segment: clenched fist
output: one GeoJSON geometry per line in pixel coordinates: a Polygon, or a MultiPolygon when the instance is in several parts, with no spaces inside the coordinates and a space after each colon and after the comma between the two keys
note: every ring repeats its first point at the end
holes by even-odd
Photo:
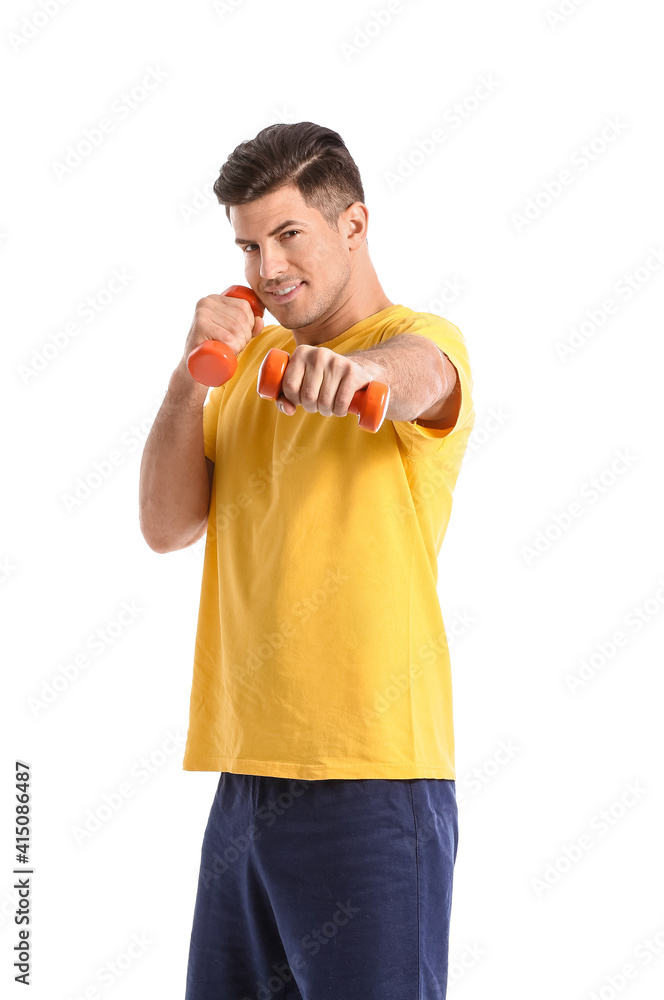
{"type": "Polygon", "coordinates": [[[253,337],[258,336],[263,330],[264,322],[261,317],[255,316],[248,301],[244,299],[217,294],[210,294],[197,302],[193,320],[186,341],[184,355],[185,362],[191,352],[206,340],[215,340],[226,344],[237,357],[253,337]]]}

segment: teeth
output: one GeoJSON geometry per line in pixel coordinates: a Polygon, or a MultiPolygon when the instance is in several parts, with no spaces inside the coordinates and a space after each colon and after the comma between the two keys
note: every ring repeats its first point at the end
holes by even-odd
{"type": "Polygon", "coordinates": [[[293,289],[297,287],[297,285],[294,285],[288,288],[277,291],[276,291],[272,294],[281,295],[285,295],[292,291],[293,289]]]}

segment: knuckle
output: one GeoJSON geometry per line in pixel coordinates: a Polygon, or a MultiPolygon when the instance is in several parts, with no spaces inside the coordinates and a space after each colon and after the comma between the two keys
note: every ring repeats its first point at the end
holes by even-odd
{"type": "Polygon", "coordinates": [[[341,389],[337,394],[334,406],[334,412],[338,415],[345,415],[348,409],[353,393],[347,389],[341,389]]]}

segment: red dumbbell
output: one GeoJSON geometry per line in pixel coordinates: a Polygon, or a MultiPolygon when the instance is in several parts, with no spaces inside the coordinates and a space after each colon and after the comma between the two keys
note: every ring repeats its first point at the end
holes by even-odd
{"type": "MultiPolygon", "coordinates": [[[[187,359],[187,367],[193,378],[202,384],[214,387],[220,386],[229,380],[235,373],[238,364],[237,357],[228,345],[216,340],[209,339],[204,341],[191,352],[187,359]]],[[[221,295],[245,299],[250,305],[255,316],[262,317],[264,312],[264,307],[251,288],[239,285],[232,285],[221,295]]]]}
{"type": "MultiPolygon", "coordinates": [[[[367,386],[359,389],[355,392],[349,405],[348,412],[358,415],[358,424],[361,429],[374,433],[381,427],[388,407],[390,390],[386,384],[376,381],[370,381],[367,386]]],[[[273,347],[266,355],[259,369],[257,381],[257,392],[262,398],[276,400],[280,393],[283,378],[290,355],[285,351],[273,347]]]]}

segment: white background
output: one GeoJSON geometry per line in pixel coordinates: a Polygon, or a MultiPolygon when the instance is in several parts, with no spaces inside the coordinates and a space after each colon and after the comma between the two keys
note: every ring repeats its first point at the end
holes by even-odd
{"type": "Polygon", "coordinates": [[[182,998],[202,837],[219,773],[182,771],[204,543],[164,556],[150,550],[139,531],[137,503],[141,448],[182,351],[197,299],[243,280],[241,253],[210,185],[233,148],[271,122],[312,120],[340,132],[360,167],[370,214],[370,254],[389,299],[445,316],[464,333],[473,369],[476,418],[440,559],[440,596],[445,622],[473,619],[452,646],[460,838],[454,885],[449,994],[462,1000],[498,996],[544,1000],[661,996],[664,979],[661,686],[664,561],[661,524],[661,313],[664,251],[661,48],[655,3],[567,0],[556,24],[554,0],[468,3],[402,0],[383,27],[373,17],[388,4],[239,1],[229,4],[52,0],[46,17],[36,1],[3,5],[1,270],[3,361],[0,371],[3,459],[0,610],[3,622],[0,914],[2,982],[13,979],[13,761],[29,760],[33,776],[32,998],[55,1000],[85,996],[182,998]],[[59,179],[55,165],[106,116],[114,130],[59,179]],[[127,780],[134,794],[80,844],[74,833],[127,780]],[[91,663],[40,711],[30,708],[68,663],[87,650],[91,663]],[[151,942],[109,988],[97,979],[98,970],[125,954],[134,933],[151,942]],[[87,641],[97,629],[112,628],[124,602],[140,609],[100,655],[87,641]],[[163,77],[125,117],[111,111],[151,70],[163,77]],[[65,501],[114,452],[121,462],[75,506],[65,501]],[[131,277],[109,304],[103,294],[115,268],[131,277]],[[88,295],[104,306],[90,323],[76,311],[88,295]],[[572,691],[569,680],[594,655],[586,680],[572,691]],[[563,360],[559,349],[584,322],[575,347],[563,360]],[[481,78],[493,80],[493,94],[473,98],[481,78]],[[566,168],[572,181],[553,196],[555,178],[566,168]],[[153,771],[145,782],[134,776],[146,757],[153,771]],[[467,115],[460,128],[451,116],[457,102],[467,115]],[[616,125],[611,142],[599,138],[610,120],[616,125]],[[626,637],[621,647],[606,645],[617,630],[626,637]],[[61,332],[75,320],[79,331],[67,341],[61,332]],[[428,141],[437,127],[448,135],[444,143],[428,141]]]}

